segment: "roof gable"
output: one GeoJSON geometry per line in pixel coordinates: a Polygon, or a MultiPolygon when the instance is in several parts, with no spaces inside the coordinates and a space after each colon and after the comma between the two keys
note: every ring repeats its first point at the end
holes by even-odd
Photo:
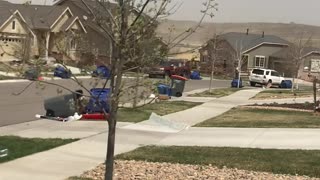
{"type": "Polygon", "coordinates": [[[17,9],[16,11],[12,12],[8,11],[11,13],[5,14],[10,16],[4,21],[2,21],[2,23],[0,25],[0,29],[1,29],[12,19],[16,17],[24,23],[25,23],[25,20],[21,14],[17,9]]]}
{"type": "Polygon", "coordinates": [[[66,31],[67,31],[71,29],[72,29],[73,26],[78,25],[86,34],[87,32],[82,23],[79,19],[79,17],[73,17],[69,19],[68,19],[61,28],[61,30],[66,31]]]}

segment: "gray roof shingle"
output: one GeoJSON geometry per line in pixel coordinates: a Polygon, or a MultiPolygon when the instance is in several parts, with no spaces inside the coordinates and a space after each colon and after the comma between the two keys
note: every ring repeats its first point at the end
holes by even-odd
{"type": "Polygon", "coordinates": [[[220,39],[225,39],[234,49],[238,51],[245,52],[255,47],[264,43],[267,44],[282,44],[287,45],[290,43],[289,42],[279,37],[272,35],[266,35],[262,36],[262,34],[252,34],[240,33],[230,32],[232,33],[227,33],[220,36],[220,39]]]}
{"type": "Polygon", "coordinates": [[[18,10],[26,21],[27,24],[30,28],[35,29],[50,29],[50,28],[59,17],[66,9],[66,7],[56,6],[33,5],[14,4],[6,1],[0,0],[0,23],[1,25],[11,16],[14,11],[18,10]]]}

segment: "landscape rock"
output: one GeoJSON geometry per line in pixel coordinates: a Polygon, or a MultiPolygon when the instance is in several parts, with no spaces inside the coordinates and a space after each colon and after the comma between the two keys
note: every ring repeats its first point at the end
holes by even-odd
{"type": "MultiPolygon", "coordinates": [[[[115,162],[115,166],[114,179],[119,180],[186,180],[235,180],[233,179],[242,180],[255,180],[257,179],[272,180],[276,179],[281,180],[319,180],[319,178],[312,178],[305,176],[282,175],[263,172],[257,172],[244,170],[232,169],[225,167],[220,169],[211,165],[207,166],[199,165],[185,165],[181,164],[161,163],[157,163],[138,161],[124,161],[120,160],[115,162]]],[[[89,178],[97,180],[104,180],[104,165],[100,165],[92,170],[85,172],[81,177],[85,178],[89,178]]]]}

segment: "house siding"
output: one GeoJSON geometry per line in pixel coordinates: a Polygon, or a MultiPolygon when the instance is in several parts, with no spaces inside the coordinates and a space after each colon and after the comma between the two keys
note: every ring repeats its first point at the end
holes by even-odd
{"type": "Polygon", "coordinates": [[[19,52],[21,52],[21,46],[22,48],[21,42],[14,41],[16,42],[5,40],[6,39],[1,39],[0,42],[0,61],[4,62],[7,61],[11,61],[21,59],[21,56],[19,52]]]}
{"type": "MultiPolygon", "coordinates": [[[[310,56],[305,57],[299,69],[298,76],[298,78],[305,80],[311,80],[310,77],[308,77],[309,74],[313,76],[318,76],[319,74],[319,72],[311,72],[311,60],[313,59],[320,60],[320,54],[311,54],[313,55],[308,55],[310,56]],[[310,69],[308,70],[304,70],[304,67],[308,67],[310,69]]],[[[320,67],[319,68],[320,70],[320,67]]]]}
{"type": "Polygon", "coordinates": [[[247,53],[244,53],[249,55],[248,68],[248,69],[252,69],[256,67],[255,64],[255,57],[258,56],[265,56],[266,60],[265,65],[264,63],[264,68],[271,68],[270,66],[269,59],[270,61],[270,56],[275,53],[283,49],[283,46],[267,45],[263,45],[247,53]]]}
{"type": "MultiPolygon", "coordinates": [[[[235,64],[236,54],[235,52],[227,41],[223,40],[219,40],[217,44],[216,59],[214,63],[214,74],[219,75],[223,75],[227,76],[232,77],[235,75],[235,64]]],[[[212,44],[208,44],[206,47],[200,50],[201,67],[201,71],[204,73],[210,73],[211,71],[211,57],[209,56],[214,56],[214,49],[212,46],[212,44]]]]}

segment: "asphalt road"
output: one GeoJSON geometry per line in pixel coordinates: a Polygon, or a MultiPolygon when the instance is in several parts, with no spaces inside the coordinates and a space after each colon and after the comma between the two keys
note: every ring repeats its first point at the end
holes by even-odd
{"type": "MultiPolygon", "coordinates": [[[[44,87],[40,87],[35,83],[34,83],[20,95],[13,95],[13,93],[17,93],[24,89],[30,82],[17,82],[13,83],[0,83],[0,126],[4,126],[8,125],[21,123],[35,120],[35,114],[46,114],[43,105],[43,101],[48,98],[57,96],[61,88],[51,85],[45,85],[44,87]]],[[[209,85],[209,81],[205,80],[199,81],[189,81],[186,83],[185,92],[186,92],[198,89],[207,88],[209,85]]],[[[53,81],[49,81],[73,90],[79,89],[79,87],[76,83],[71,80],[55,80],[53,81]]],[[[216,87],[230,87],[230,81],[224,81],[216,80],[213,85],[216,87]]],[[[84,79],[86,80],[82,80],[84,85],[88,88],[92,87],[93,81],[89,79],[84,79]]],[[[68,91],[64,90],[59,94],[64,94],[68,93],[68,91]]],[[[99,82],[97,86],[102,86],[103,82],[99,82]]],[[[127,78],[127,82],[131,82],[133,81],[127,78]]]]}

